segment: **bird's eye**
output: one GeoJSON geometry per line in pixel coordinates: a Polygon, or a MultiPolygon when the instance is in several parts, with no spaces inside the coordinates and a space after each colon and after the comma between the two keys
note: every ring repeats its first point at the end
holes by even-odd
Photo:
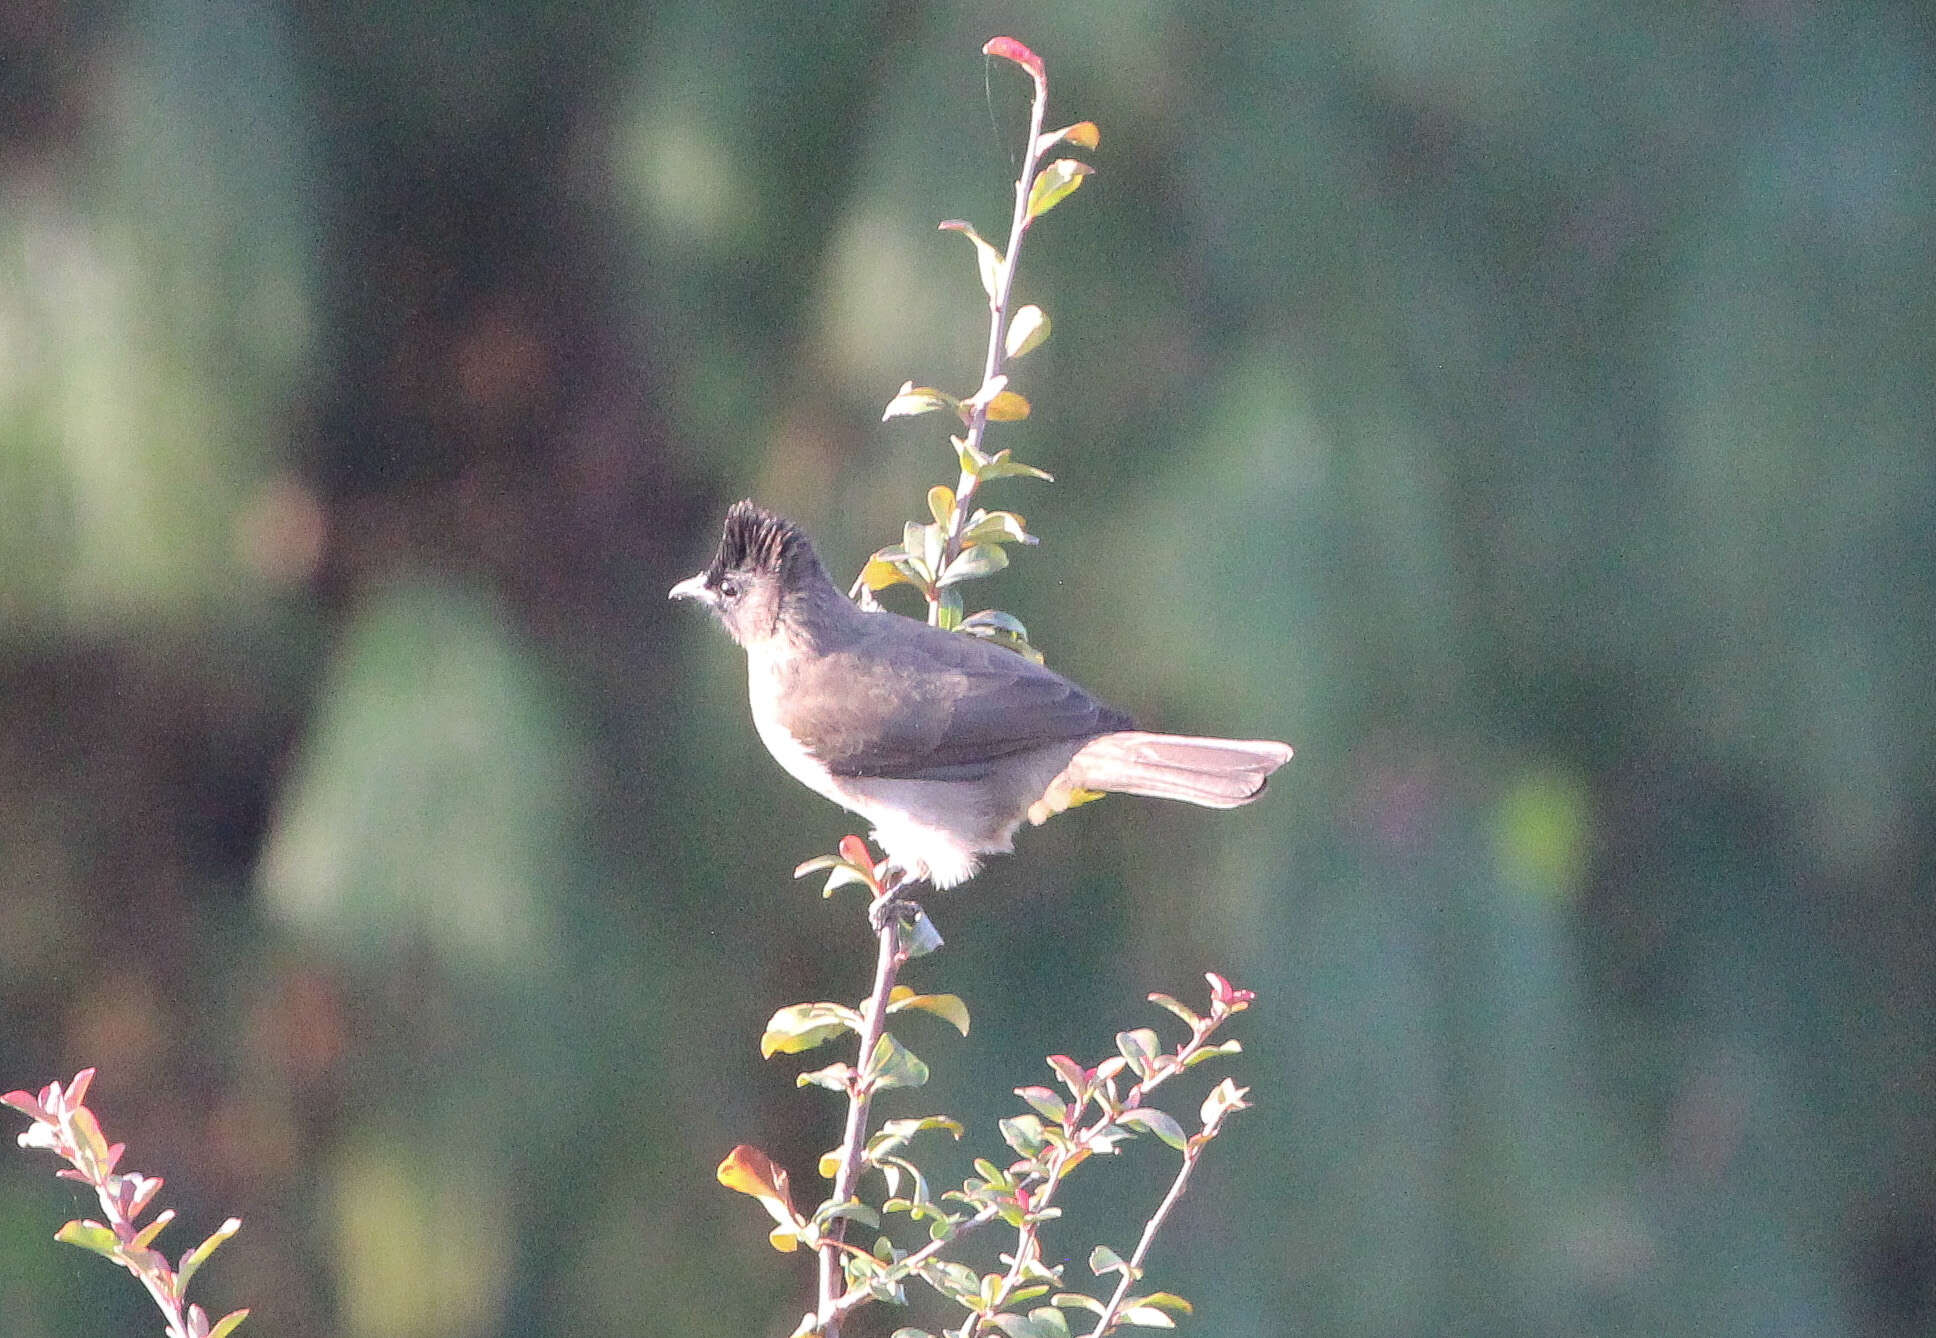
{"type": "Polygon", "coordinates": [[[717,589],[721,598],[728,600],[736,599],[742,590],[738,578],[731,576],[725,576],[720,579],[717,589]]]}

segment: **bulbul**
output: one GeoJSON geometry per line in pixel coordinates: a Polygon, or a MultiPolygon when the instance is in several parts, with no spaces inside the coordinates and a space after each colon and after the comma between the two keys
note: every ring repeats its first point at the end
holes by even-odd
{"type": "Polygon", "coordinates": [[[802,784],[870,821],[875,840],[906,875],[945,889],[972,877],[985,855],[1010,852],[1014,834],[1025,820],[1037,823],[1098,792],[1121,792],[1227,809],[1254,801],[1293,750],[1279,741],[1188,737],[1138,731],[1128,715],[1101,702],[1071,681],[1004,647],[887,611],[861,609],[834,586],[801,529],[748,501],[730,507],[716,555],[702,572],[674,586],[668,595],[707,604],[748,656],[750,705],[758,733],[773,757],[802,784]]]}

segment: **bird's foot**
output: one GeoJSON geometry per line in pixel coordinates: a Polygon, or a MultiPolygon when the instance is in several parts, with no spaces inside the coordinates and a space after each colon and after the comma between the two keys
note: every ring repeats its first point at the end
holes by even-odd
{"type": "Polygon", "coordinates": [[[891,885],[871,903],[868,913],[869,923],[876,933],[884,932],[891,924],[905,928],[914,924],[924,913],[919,903],[902,893],[896,885],[891,885]]]}
{"type": "Polygon", "coordinates": [[[879,934],[894,929],[900,951],[907,957],[924,955],[941,947],[943,940],[920,904],[904,893],[904,889],[918,881],[896,867],[890,866],[879,893],[868,909],[869,925],[879,934]]]}

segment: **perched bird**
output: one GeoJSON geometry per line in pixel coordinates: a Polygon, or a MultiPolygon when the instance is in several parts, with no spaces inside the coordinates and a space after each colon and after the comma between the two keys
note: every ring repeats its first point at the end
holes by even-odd
{"type": "Polygon", "coordinates": [[[870,820],[876,842],[905,874],[947,889],[971,877],[987,854],[1008,852],[1023,820],[1037,823],[1099,792],[1121,792],[1229,809],[1256,799],[1293,750],[1279,741],[1187,737],[1139,731],[1128,715],[1099,701],[1073,682],[1006,648],[888,611],[860,609],[833,584],[801,529],[746,500],[729,509],[718,550],[709,566],[668,593],[708,604],[748,657],[750,706],[759,735],[774,758],[805,786],[870,820]]]}

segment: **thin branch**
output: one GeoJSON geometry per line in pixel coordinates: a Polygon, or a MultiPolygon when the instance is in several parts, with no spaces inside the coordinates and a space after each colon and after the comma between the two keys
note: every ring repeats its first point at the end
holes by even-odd
{"type": "MultiPolygon", "coordinates": [[[[855,1197],[862,1166],[868,1119],[876,1082],[869,1069],[884,1031],[889,1002],[900,968],[908,957],[901,945],[901,927],[890,918],[880,929],[873,988],[866,1001],[856,1069],[849,1090],[850,1099],[841,1146],[841,1162],[834,1181],[831,1203],[845,1204],[855,1197]]],[[[853,1306],[841,1307],[840,1243],[844,1240],[847,1218],[838,1218],[828,1226],[829,1239],[819,1250],[817,1323],[824,1338],[838,1338],[840,1317],[853,1306]]],[[[882,897],[892,896],[901,883],[898,877],[882,897]]]]}
{"type": "Polygon", "coordinates": [[[1119,1281],[1097,1322],[1086,1338],[1100,1338],[1108,1332],[1125,1300],[1133,1283],[1141,1276],[1145,1261],[1160,1228],[1181,1197],[1197,1161],[1196,1149],[1194,1146],[1186,1155],[1163,1200],[1146,1223],[1136,1248],[1123,1271],[1119,1281]]]}

